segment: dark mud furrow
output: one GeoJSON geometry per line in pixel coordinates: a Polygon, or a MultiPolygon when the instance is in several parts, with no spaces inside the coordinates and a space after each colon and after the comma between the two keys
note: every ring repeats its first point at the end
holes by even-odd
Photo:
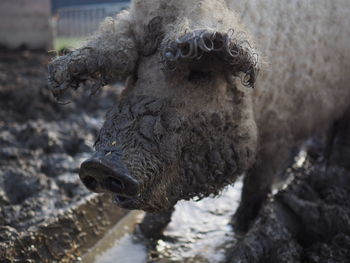
{"type": "Polygon", "coordinates": [[[350,195],[350,171],[345,168],[333,157],[330,163],[320,150],[317,159],[307,156],[304,164],[299,167],[293,166],[286,172],[293,180],[286,189],[279,192],[268,201],[264,206],[255,222],[248,232],[235,248],[228,252],[227,262],[253,263],[257,262],[266,263],[294,263],[343,263],[350,262],[350,205],[349,201],[350,195]]]}

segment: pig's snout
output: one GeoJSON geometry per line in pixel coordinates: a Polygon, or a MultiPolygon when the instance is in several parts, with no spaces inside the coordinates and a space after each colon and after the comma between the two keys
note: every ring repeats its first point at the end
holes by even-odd
{"type": "Polygon", "coordinates": [[[97,193],[110,192],[116,194],[121,196],[119,197],[136,197],[139,193],[139,184],[137,180],[130,176],[129,172],[123,167],[122,163],[115,160],[111,161],[104,157],[95,157],[87,160],[82,163],[80,168],[79,175],[81,180],[88,189],[92,191],[97,193]]]}

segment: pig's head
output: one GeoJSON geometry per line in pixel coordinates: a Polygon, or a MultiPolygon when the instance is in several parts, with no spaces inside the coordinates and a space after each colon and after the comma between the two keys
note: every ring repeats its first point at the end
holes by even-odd
{"type": "Polygon", "coordinates": [[[133,29],[135,33],[139,56],[135,73],[129,77],[126,88],[122,94],[119,102],[108,113],[95,145],[96,154],[81,165],[80,178],[91,191],[112,193],[119,206],[129,209],[140,209],[153,212],[171,208],[180,199],[202,198],[212,194],[216,194],[225,186],[234,182],[238,176],[246,171],[254,161],[257,143],[257,133],[253,114],[252,93],[257,71],[257,57],[249,39],[242,32],[234,14],[220,1],[177,1],[143,1],[134,1],[130,12],[134,19],[133,29]],[[183,11],[188,9],[191,2],[190,11],[183,11]]]}

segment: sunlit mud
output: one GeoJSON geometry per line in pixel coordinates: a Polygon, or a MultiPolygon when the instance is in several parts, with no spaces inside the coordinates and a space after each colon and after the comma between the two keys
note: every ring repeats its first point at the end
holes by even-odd
{"type": "Polygon", "coordinates": [[[147,252],[145,247],[143,244],[137,243],[136,238],[130,234],[134,229],[135,225],[141,220],[143,216],[142,212],[136,211],[132,212],[122,220],[107,234],[105,238],[98,243],[82,260],[83,263],[95,263],[93,262],[104,263],[117,262],[124,263],[122,262],[142,263],[147,261],[147,252]]]}
{"type": "Polygon", "coordinates": [[[131,234],[137,222],[141,221],[143,213],[137,212],[133,212],[121,222],[87,255],[82,260],[83,263],[118,263],[171,262],[186,262],[217,263],[224,262],[225,252],[234,245],[235,237],[229,222],[238,205],[242,183],[238,181],[235,186],[227,188],[220,197],[212,198],[208,198],[198,202],[181,202],[177,205],[171,222],[164,232],[164,239],[157,241],[156,251],[147,251],[147,247],[131,234]]]}

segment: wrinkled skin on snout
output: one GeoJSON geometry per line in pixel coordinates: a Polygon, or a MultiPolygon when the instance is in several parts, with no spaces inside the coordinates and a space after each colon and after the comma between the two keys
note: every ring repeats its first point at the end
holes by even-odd
{"type": "MultiPolygon", "coordinates": [[[[84,183],[89,186],[88,180],[96,181],[101,188],[114,193],[117,203],[122,207],[130,209],[142,209],[148,211],[158,211],[171,208],[179,199],[201,198],[213,194],[217,194],[226,185],[231,183],[251,165],[256,148],[256,135],[250,107],[249,89],[238,82],[233,85],[228,83],[223,74],[213,71],[202,72],[183,65],[182,70],[164,76],[163,85],[157,80],[145,86],[144,81],[123,94],[120,102],[107,114],[106,121],[100,132],[96,144],[97,156],[82,165],[80,175],[84,183]],[[91,169],[91,162],[100,163],[102,168],[91,169]],[[135,181],[134,185],[128,182],[130,177],[135,181]],[[115,184],[120,187],[110,186],[115,184]]],[[[144,74],[149,77],[153,73],[146,70],[144,74]]],[[[158,74],[163,74],[160,64],[158,74]]],[[[90,186],[91,191],[97,190],[90,186]]]]}
{"type": "MultiPolygon", "coordinates": [[[[203,29],[156,35],[154,42],[155,48],[150,45],[151,38],[129,45],[125,56],[127,61],[126,68],[133,68],[119,75],[128,78],[128,84],[115,106],[107,113],[106,120],[98,136],[95,146],[96,152],[94,156],[82,163],[79,174],[82,181],[91,191],[111,193],[119,206],[128,209],[140,209],[152,212],[170,209],[178,200],[204,197],[218,194],[223,187],[234,182],[237,177],[249,169],[254,161],[257,144],[257,133],[254,119],[251,99],[257,68],[253,50],[248,42],[229,32],[221,32],[203,29]],[[132,50],[135,46],[148,52],[137,52],[137,64],[131,54],[136,54],[132,50]]],[[[75,67],[74,74],[69,74],[69,69],[74,67],[64,64],[73,64],[84,59],[84,54],[79,59],[74,53],[61,57],[52,62],[50,66],[50,84],[56,96],[72,84],[95,78],[97,84],[102,79],[114,79],[110,67],[118,62],[111,61],[111,57],[117,61],[119,52],[103,61],[104,52],[92,52],[78,71],[75,67]],[[95,53],[99,54],[97,66],[89,67],[88,62],[95,53]],[[68,57],[75,56],[74,61],[68,57]]],[[[153,25],[154,18],[149,25],[155,30],[163,31],[165,26],[153,25]]],[[[91,49],[102,47],[94,44],[91,49]]],[[[162,19],[158,17],[156,23],[161,23],[162,19]]],[[[113,49],[106,54],[113,54],[113,49]]]]}
{"type": "MultiPolygon", "coordinates": [[[[254,135],[249,134],[249,129],[252,124],[247,120],[247,124],[239,123],[244,120],[233,120],[234,112],[226,111],[212,111],[200,110],[184,116],[183,109],[184,105],[173,101],[169,98],[161,98],[150,96],[134,96],[130,94],[110,111],[96,143],[97,156],[83,163],[80,174],[83,181],[91,190],[96,191],[87,181],[95,179],[102,189],[115,193],[116,200],[121,207],[131,209],[142,209],[148,211],[157,211],[171,208],[179,199],[189,199],[193,197],[204,197],[212,194],[216,194],[226,185],[235,181],[236,177],[246,170],[254,155],[254,149],[251,140],[255,140],[254,135]],[[91,162],[102,165],[91,170],[91,162]],[[242,124],[247,126],[242,132],[242,124]],[[135,184],[127,182],[133,180],[135,184]]],[[[249,116],[235,116],[239,119],[249,116]]]]}
{"type": "Polygon", "coordinates": [[[234,110],[234,106],[241,107],[245,99],[243,94],[236,90],[237,94],[242,100],[232,104],[230,109],[215,110],[199,109],[190,113],[184,113],[188,99],[199,106],[206,105],[207,101],[202,102],[193,92],[194,99],[190,97],[173,99],[151,96],[140,96],[129,94],[108,113],[106,122],[102,128],[96,143],[96,156],[82,164],[80,174],[83,181],[92,191],[96,191],[99,186],[103,190],[115,193],[116,200],[121,207],[129,209],[142,209],[148,211],[157,211],[170,208],[179,200],[216,194],[226,185],[235,181],[236,177],[246,170],[254,157],[254,145],[255,135],[250,132],[252,124],[249,119],[249,114],[234,110]],[[88,182],[93,181],[95,186],[88,182]]]}

